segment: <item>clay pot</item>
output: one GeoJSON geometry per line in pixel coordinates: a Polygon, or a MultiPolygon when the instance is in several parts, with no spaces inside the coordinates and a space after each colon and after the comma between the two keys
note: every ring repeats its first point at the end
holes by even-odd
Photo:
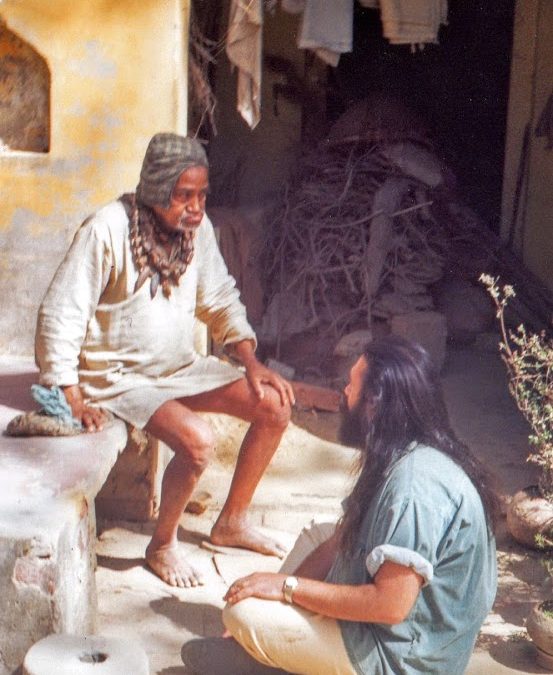
{"type": "Polygon", "coordinates": [[[550,671],[553,669],[553,601],[545,601],[534,606],[527,620],[527,632],[537,648],[537,663],[550,671]]]}
{"type": "Polygon", "coordinates": [[[511,534],[516,541],[528,547],[536,549],[537,547],[535,538],[537,534],[542,534],[549,539],[553,538],[553,503],[543,498],[540,494],[537,486],[530,486],[516,493],[510,503],[507,512],[507,525],[511,534]]]}

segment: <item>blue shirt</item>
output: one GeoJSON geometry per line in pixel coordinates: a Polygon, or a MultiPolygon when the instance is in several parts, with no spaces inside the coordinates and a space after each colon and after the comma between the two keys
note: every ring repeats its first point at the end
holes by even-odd
{"type": "Polygon", "coordinates": [[[454,461],[433,448],[417,445],[392,467],[366,512],[353,556],[339,554],[327,578],[328,582],[357,585],[370,583],[382,563],[387,560],[413,567],[426,580],[407,619],[398,625],[340,621],[342,636],[351,661],[358,673],[364,675],[418,674],[463,675],[479,630],[494,601],[497,584],[495,541],[488,529],[480,497],[470,479],[454,461]]]}

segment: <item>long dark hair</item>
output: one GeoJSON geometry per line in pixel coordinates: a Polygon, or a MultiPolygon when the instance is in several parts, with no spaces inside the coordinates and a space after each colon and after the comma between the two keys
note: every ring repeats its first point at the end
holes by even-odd
{"type": "Polygon", "coordinates": [[[366,422],[366,443],[359,457],[358,478],[348,500],[346,511],[340,523],[341,550],[353,552],[356,534],[359,530],[367,508],[383,480],[385,471],[390,465],[408,452],[408,447],[413,441],[433,447],[453,459],[466,473],[479,493],[490,530],[494,528],[499,510],[499,500],[491,485],[491,479],[480,462],[463,443],[458,440],[450,425],[439,379],[428,354],[421,346],[396,336],[392,336],[370,343],[363,354],[369,366],[363,380],[358,412],[366,422]]]}

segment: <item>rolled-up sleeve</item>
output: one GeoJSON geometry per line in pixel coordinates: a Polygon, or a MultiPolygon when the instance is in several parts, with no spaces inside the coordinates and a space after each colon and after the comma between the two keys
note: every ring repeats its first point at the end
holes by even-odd
{"type": "Polygon", "coordinates": [[[432,564],[415,551],[405,548],[393,545],[385,544],[374,548],[366,558],[366,566],[369,573],[373,578],[376,575],[382,564],[387,561],[411,568],[424,579],[424,586],[428,585],[431,581],[434,573],[432,564]]]}
{"type": "Polygon", "coordinates": [[[228,272],[226,265],[218,247],[213,227],[206,215],[200,229],[198,245],[198,286],[196,302],[196,316],[209,326],[214,340],[223,345],[228,345],[247,339],[256,344],[256,336],[247,319],[246,310],[240,299],[240,294],[234,279],[228,272]]]}
{"type": "Polygon", "coordinates": [[[424,579],[425,586],[431,583],[434,575],[434,569],[438,560],[438,550],[443,537],[444,524],[449,516],[434,504],[419,497],[408,497],[387,501],[381,504],[375,520],[375,526],[367,550],[366,569],[373,578],[383,563],[389,561],[411,568],[424,579]]]}
{"type": "Polygon", "coordinates": [[[112,265],[110,249],[100,223],[94,217],[84,223],[78,231],[64,259],[56,272],[38,312],[35,342],[35,359],[40,371],[40,383],[48,386],[78,384],[79,355],[86,335],[88,324],[96,309],[101,295],[108,282],[112,265]]]}

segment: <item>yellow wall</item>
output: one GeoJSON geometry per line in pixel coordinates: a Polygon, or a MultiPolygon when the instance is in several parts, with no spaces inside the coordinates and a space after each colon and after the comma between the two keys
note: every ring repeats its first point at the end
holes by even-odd
{"type": "Polygon", "coordinates": [[[510,230],[514,231],[514,249],[522,258],[526,266],[553,291],[553,149],[546,149],[546,138],[535,136],[536,126],[549,96],[553,94],[553,4],[550,0],[517,0],[512,61],[502,213],[502,233],[505,240],[509,240],[510,230]],[[527,124],[529,129],[529,142],[526,155],[526,170],[522,173],[520,168],[524,165],[523,138],[527,124]],[[517,180],[519,183],[520,204],[516,209],[517,180]]]}
{"type": "Polygon", "coordinates": [[[95,208],[136,186],[142,158],[149,139],[156,131],[186,132],[186,67],[189,0],[4,0],[0,5],[0,14],[10,30],[29,43],[45,58],[51,73],[50,153],[0,153],[0,286],[3,290],[0,317],[0,353],[31,354],[36,310],[51,277],[81,220],[95,208]]]}

